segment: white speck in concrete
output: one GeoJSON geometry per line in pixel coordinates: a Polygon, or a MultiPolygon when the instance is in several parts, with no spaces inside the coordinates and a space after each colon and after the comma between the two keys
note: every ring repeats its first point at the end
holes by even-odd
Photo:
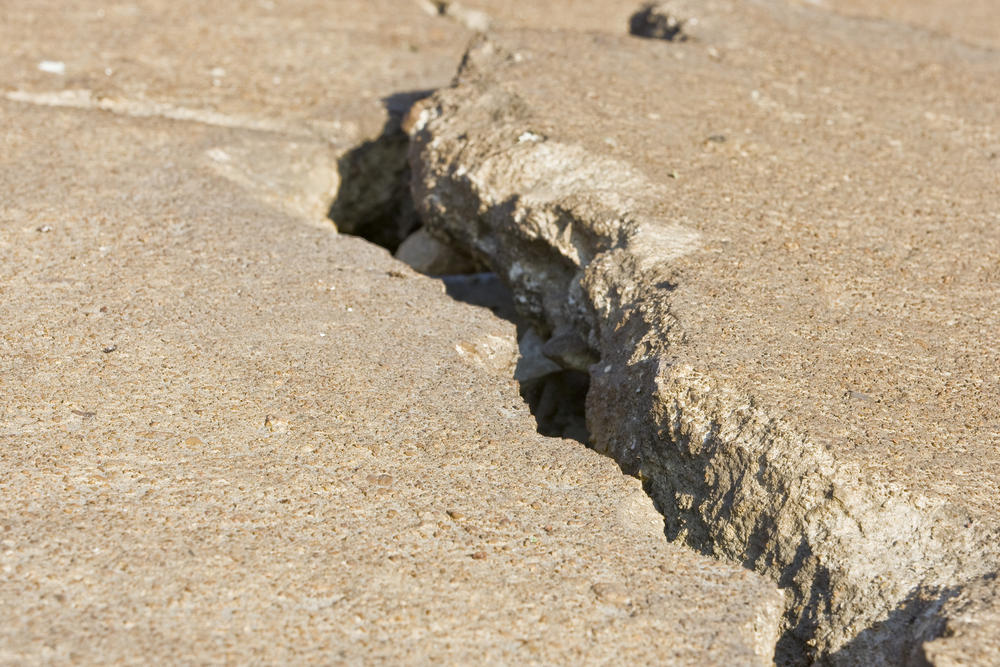
{"type": "Polygon", "coordinates": [[[206,150],[206,154],[213,160],[220,163],[225,163],[231,160],[230,156],[223,150],[219,148],[214,148],[207,151],[206,150]]]}
{"type": "Polygon", "coordinates": [[[41,71],[60,75],[64,75],[66,70],[64,62],[58,61],[43,61],[39,63],[38,68],[41,71]]]}

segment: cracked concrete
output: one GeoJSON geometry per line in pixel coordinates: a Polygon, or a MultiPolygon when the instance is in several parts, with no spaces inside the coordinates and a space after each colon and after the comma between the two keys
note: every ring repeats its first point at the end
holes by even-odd
{"type": "Polygon", "coordinates": [[[103,3],[102,8],[47,0],[6,3],[0,11],[0,143],[2,302],[0,587],[4,663],[471,663],[767,665],[781,629],[779,660],[863,664],[993,665],[996,661],[996,475],[990,452],[995,392],[988,345],[995,323],[992,217],[995,213],[995,53],[967,46],[994,43],[996,25],[975,1],[852,4],[838,0],[798,10],[771,3],[665,2],[689,38],[681,45],[624,38],[637,2],[473,0],[465,3],[363,2],[103,3]],[[504,33],[476,46],[453,89],[414,116],[421,138],[439,132],[433,185],[419,170],[420,201],[442,235],[504,271],[540,332],[537,352],[593,379],[589,412],[595,445],[641,476],[667,518],[667,535],[721,561],[663,541],[663,523],[640,488],[611,462],[566,440],[540,437],[512,382],[516,352],[512,326],[445,298],[437,285],[361,241],[338,236],[323,216],[342,182],[335,167],[349,149],[378,138],[406,100],[447,84],[476,30],[542,27],[545,33],[504,33]],[[845,20],[826,10],[911,23],[845,20]],[[448,135],[452,122],[476,129],[463,139],[448,135]]]}
{"type": "Polygon", "coordinates": [[[943,609],[935,618],[937,627],[928,628],[928,641],[919,647],[914,656],[914,665],[921,659],[936,667],[956,667],[993,665],[1000,664],[1000,588],[997,583],[997,577],[994,573],[965,587],[948,598],[943,609]]]}
{"type": "Polygon", "coordinates": [[[568,440],[540,437],[511,377],[517,354],[513,325],[446,297],[441,283],[418,275],[374,245],[342,235],[319,217],[339,185],[334,167],[347,149],[377,136],[389,118],[394,94],[448,84],[471,32],[458,24],[425,15],[412,1],[201,4],[144,1],[91,7],[59,2],[6,3],[0,21],[0,191],[0,565],[0,662],[13,665],[198,664],[586,664],[768,665],[776,639],[783,597],[767,579],[665,542],[661,517],[641,488],[611,461],[568,440]]]}
{"type": "Polygon", "coordinates": [[[473,45],[454,84],[417,109],[411,153],[415,200],[432,231],[489,264],[509,282],[525,314],[545,336],[570,330],[601,359],[589,368],[588,424],[594,446],[640,477],[666,517],[668,537],[767,574],[790,594],[778,658],[790,664],[901,664],[927,638],[910,625],[937,612],[947,592],[998,569],[996,354],[984,341],[996,339],[995,241],[998,134],[991,82],[1000,65],[996,55],[943,37],[768,2],[738,3],[686,3],[700,32],[686,43],[568,32],[508,30],[473,45]]]}
{"type": "Polygon", "coordinates": [[[222,663],[467,664],[484,660],[501,664],[609,664],[623,660],[697,665],[768,664],[781,610],[781,594],[759,577],[666,543],[660,518],[636,480],[624,477],[614,463],[570,441],[540,437],[511,377],[517,353],[513,325],[447,298],[438,282],[418,275],[377,247],[278,212],[215,171],[204,156],[212,147],[253,144],[248,131],[6,102],[0,102],[5,137],[2,163],[0,340],[0,486],[0,599],[0,658],[5,664],[222,663]]]}

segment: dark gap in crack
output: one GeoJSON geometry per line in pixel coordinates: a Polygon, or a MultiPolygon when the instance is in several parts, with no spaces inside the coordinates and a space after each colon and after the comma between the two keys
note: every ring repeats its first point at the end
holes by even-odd
{"type": "Polygon", "coordinates": [[[590,435],[586,425],[585,404],[590,382],[589,374],[571,369],[558,371],[542,377],[520,382],[521,394],[527,403],[538,424],[538,429],[541,434],[550,437],[561,437],[575,440],[589,446],[590,435]]]}
{"type": "Polygon", "coordinates": [[[414,205],[410,188],[410,170],[407,158],[409,137],[403,128],[405,115],[415,103],[429,96],[434,91],[412,91],[393,95],[382,100],[389,116],[380,136],[348,151],[338,162],[341,184],[328,215],[341,233],[360,237],[385,248],[417,271],[442,281],[447,295],[457,301],[489,309],[497,316],[515,324],[521,354],[514,377],[520,383],[520,392],[536,421],[539,434],[574,439],[589,447],[590,437],[586,424],[585,404],[590,382],[589,374],[564,367],[544,351],[552,341],[544,339],[518,311],[513,294],[498,275],[485,266],[435,238],[424,228],[414,205]]]}
{"type": "Polygon", "coordinates": [[[380,136],[348,151],[338,162],[341,184],[327,216],[335,222],[341,233],[362,237],[395,253],[402,241],[419,228],[421,223],[415,209],[409,188],[410,170],[407,158],[408,136],[402,127],[403,118],[414,103],[429,96],[434,91],[422,90],[395,94],[382,100],[389,116],[380,136]]]}

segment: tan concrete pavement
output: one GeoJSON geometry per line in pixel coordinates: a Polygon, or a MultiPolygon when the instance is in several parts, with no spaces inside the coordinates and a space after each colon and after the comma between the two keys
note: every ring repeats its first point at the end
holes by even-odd
{"type": "Polygon", "coordinates": [[[995,50],[1000,48],[1000,24],[997,4],[992,0],[792,0],[804,6],[830,10],[846,16],[893,22],[901,22],[911,25],[919,30],[927,30],[959,39],[973,45],[995,50]]]}
{"type": "Polygon", "coordinates": [[[15,0],[0,7],[0,41],[6,45],[0,56],[0,85],[8,95],[60,104],[94,105],[137,115],[172,115],[215,123],[322,135],[343,150],[379,132],[386,119],[383,98],[398,93],[447,85],[471,33],[459,24],[429,15],[411,0],[339,0],[334,3],[305,0],[278,3],[243,0],[236,2],[166,2],[159,0],[92,2],[15,0]]]}
{"type": "Polygon", "coordinates": [[[511,379],[516,348],[512,326],[483,311],[449,301],[439,283],[415,274],[381,249],[281,214],[216,172],[218,146],[265,146],[276,139],[258,132],[162,119],[133,119],[93,110],[54,109],[7,101],[0,103],[0,191],[0,398],[0,662],[11,665],[106,664],[614,664],[618,662],[767,665],[782,601],[775,589],[757,576],[665,543],[661,519],[635,480],[623,477],[613,462],[572,442],[541,438],[511,379]]]}
{"type": "MultiPolygon", "coordinates": [[[[103,3],[13,0],[0,9],[0,417],[2,662],[13,664],[415,663],[580,664],[669,661],[673,664],[768,664],[782,602],[771,584],[743,570],[664,543],[646,496],[611,463],[569,442],[539,437],[511,382],[513,330],[485,313],[450,303],[432,283],[361,241],[335,236],[324,216],[338,186],[337,161],[347,149],[377,135],[419,92],[448,85],[476,27],[529,27],[591,34],[587,54],[570,64],[577,76],[613,67],[634,3],[583,1],[430,3],[409,0],[179,3],[146,0],[103,3]]],[[[709,100],[679,113],[698,140],[666,161],[653,154],[660,141],[679,151],[676,128],[663,135],[653,94],[610,76],[598,90],[571,89],[561,103],[575,110],[601,107],[581,144],[623,162],[639,159],[645,175],[681,188],[673,207],[738,215],[765,147],[795,169],[768,173],[782,193],[814,192],[808,173],[823,173],[827,152],[870,150],[864,173],[883,174],[901,150],[915,164],[912,204],[930,219],[982,198],[980,158],[994,146],[989,52],[954,44],[996,45],[988,3],[831,3],[805,5],[768,35],[739,20],[711,20],[722,4],[710,2],[681,62],[657,60],[669,45],[644,42],[644,67],[674,71],[673,90],[709,100]],[[903,35],[891,22],[856,25],[826,11],[910,22],[919,29],[872,47],[867,31],[903,35]],[[713,105],[748,86],[758,92],[732,123],[713,105]],[[889,142],[923,131],[925,144],[879,144],[880,131],[889,142]],[[631,131],[646,144],[628,157],[622,154],[631,131]],[[835,124],[817,128],[804,121],[824,114],[835,124]],[[727,70],[743,83],[719,88],[727,70]],[[825,36],[806,50],[817,24],[825,36]]],[[[940,665],[987,657],[994,602],[987,582],[943,610],[954,638],[925,643],[924,656],[940,665]]],[[[914,468],[955,465],[965,476],[911,496],[931,501],[959,497],[989,531],[989,466],[959,466],[982,459],[967,451],[938,449],[914,468]]],[[[945,380],[913,384],[910,398],[941,389],[945,434],[980,404],[945,380]]],[[[942,353],[952,343],[925,331],[919,338],[942,374],[960,377],[965,357],[942,353]]],[[[883,404],[852,382],[845,415],[864,417],[865,441],[883,404]]],[[[871,199],[861,172],[825,191],[834,208],[871,199]]],[[[969,240],[927,223],[943,249],[969,240]]],[[[717,552],[732,557],[727,530],[744,525],[725,519],[717,552]]],[[[930,278],[953,276],[956,264],[925,265],[930,278]]],[[[623,428],[629,409],[597,410],[623,428]]],[[[989,576],[989,557],[959,571],[989,576]]],[[[527,130],[545,139],[573,129],[564,127],[527,130]]],[[[987,234],[967,262],[989,257],[987,234]]],[[[963,286],[942,282],[936,305],[963,286]]],[[[807,247],[784,223],[780,240],[807,247]]],[[[836,562],[862,575],[871,562],[836,562]]],[[[551,32],[552,48],[572,40],[551,32]]],[[[953,534],[929,531],[935,545],[953,534]]],[[[917,479],[906,466],[892,474],[917,479]]]]}

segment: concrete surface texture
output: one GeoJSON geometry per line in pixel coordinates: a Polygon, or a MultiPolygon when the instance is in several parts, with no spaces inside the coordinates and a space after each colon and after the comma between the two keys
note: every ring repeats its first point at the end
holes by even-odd
{"type": "Polygon", "coordinates": [[[889,22],[862,21],[780,3],[670,2],[689,38],[672,42],[566,31],[509,30],[481,39],[469,52],[454,86],[415,108],[411,154],[415,200],[432,232],[488,262],[512,285],[522,307],[543,334],[600,357],[562,356],[563,365],[589,370],[588,421],[593,443],[643,479],[666,518],[669,538],[754,569],[777,581],[791,597],[778,657],[794,663],[808,656],[838,664],[919,664],[927,625],[951,591],[998,569],[998,357],[997,239],[1000,150],[995,86],[1000,60],[996,52],[889,22]]]}
{"type": "Polygon", "coordinates": [[[996,154],[995,53],[996,24],[979,0],[943,3],[659,3],[654,11],[682,26],[676,43],[625,37],[640,2],[592,0],[428,2],[424,0],[100,2],[13,0],[0,7],[0,507],[0,661],[4,664],[589,664],[770,665],[776,648],[781,663],[995,665],[996,646],[995,387],[996,154]],[[393,247],[414,223],[389,207],[406,172],[399,127],[415,132],[416,205],[432,223],[399,252],[420,270],[459,265],[433,238],[500,270],[522,301],[519,315],[498,301],[492,273],[429,280],[373,245],[338,234],[327,216],[338,193],[388,213],[393,247]],[[593,443],[627,469],[571,440],[541,437],[520,395],[557,417],[563,437],[588,437],[562,400],[587,388],[593,443]],[[477,301],[516,322],[525,343],[520,365],[513,325],[448,297],[477,301]],[[475,40],[456,85],[407,114],[413,102],[451,84],[471,40],[475,40]]]}
{"type": "Polygon", "coordinates": [[[997,4],[991,0],[920,0],[914,3],[903,0],[795,0],[799,5],[828,9],[843,15],[876,20],[887,20],[906,23],[920,29],[954,37],[971,44],[993,49],[1000,48],[1000,23],[997,19],[997,4]]]}
{"type": "Polygon", "coordinates": [[[969,665],[1000,665],[1000,591],[996,575],[993,574],[969,585],[948,599],[945,605],[944,627],[934,629],[940,637],[924,645],[924,656],[934,667],[961,667],[969,665]]]}
{"type": "Polygon", "coordinates": [[[345,149],[378,132],[386,118],[382,97],[446,85],[472,32],[457,24],[430,16],[413,2],[402,0],[339,0],[334,4],[312,0],[281,2],[247,0],[210,2],[147,0],[92,3],[57,0],[12,0],[1,7],[0,39],[5,45],[0,61],[7,96],[55,104],[93,106],[135,115],[167,115],[218,124],[282,130],[311,136],[316,132],[345,149]]]}
{"type": "Polygon", "coordinates": [[[6,3],[3,9],[0,202],[0,439],[0,544],[0,662],[7,664],[615,664],[619,663],[769,665],[784,600],[774,585],[752,573],[665,542],[662,520],[636,480],[622,475],[615,463],[573,442],[539,436],[512,380],[517,351],[513,325],[446,297],[442,283],[420,276],[382,249],[338,234],[322,216],[338,187],[336,167],[346,148],[377,135],[394,112],[395,94],[448,83],[472,32],[410,3],[315,3],[272,5],[6,3]]]}
{"type": "Polygon", "coordinates": [[[9,100],[49,106],[103,110],[131,117],[161,117],[225,127],[240,127],[264,131],[235,146],[217,146],[212,158],[215,170],[291,214],[329,224],[325,217],[340,183],[336,161],[349,149],[378,136],[394,115],[406,110],[414,94],[448,84],[472,32],[454,22],[432,16],[411,1],[339,0],[332,9],[330,3],[306,0],[294,2],[164,2],[160,0],[91,3],[54,0],[16,0],[0,6],[0,84],[9,100]]]}
{"type": "MultiPolygon", "coordinates": [[[[434,8],[463,25],[470,24],[475,28],[483,26],[494,29],[514,28],[569,29],[586,32],[618,33],[628,25],[631,17],[644,7],[676,4],[671,0],[549,0],[545,2],[525,2],[521,0],[464,0],[460,2],[432,2],[428,0],[417,0],[421,6],[434,8]]],[[[975,45],[994,49],[1000,47],[1000,27],[997,20],[997,7],[994,0],[788,0],[792,4],[816,10],[823,10],[850,17],[907,24],[921,31],[929,31],[953,37],[975,45]]]]}
{"type": "Polygon", "coordinates": [[[210,151],[253,135],[241,130],[3,102],[0,112],[5,133],[2,185],[2,450],[1,661],[5,664],[398,664],[402,663],[609,664],[616,661],[767,665],[783,600],[775,588],[748,571],[692,554],[663,538],[662,521],[637,481],[623,476],[613,462],[574,443],[540,437],[510,378],[517,352],[511,324],[448,299],[439,283],[414,273],[383,250],[277,213],[213,171],[210,151]]]}

